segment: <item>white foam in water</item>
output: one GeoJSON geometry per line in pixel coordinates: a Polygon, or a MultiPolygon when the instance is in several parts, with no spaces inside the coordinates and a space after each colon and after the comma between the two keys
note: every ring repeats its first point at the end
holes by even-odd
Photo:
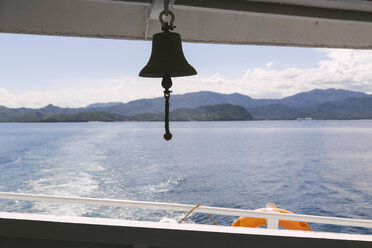
{"type": "Polygon", "coordinates": [[[174,186],[180,184],[183,180],[183,178],[179,177],[175,177],[177,178],[169,178],[167,181],[158,183],[158,184],[151,185],[147,186],[150,187],[151,192],[156,193],[167,193],[170,189],[171,186],[174,186]]]}
{"type": "MultiPolygon", "coordinates": [[[[58,175],[57,173],[53,176],[45,178],[40,178],[39,180],[30,182],[30,187],[32,188],[32,192],[35,192],[41,194],[63,196],[85,196],[93,194],[94,191],[98,189],[97,183],[92,179],[90,175],[82,172],[70,172],[72,173],[58,175]]],[[[87,210],[87,205],[79,206],[79,204],[63,204],[44,202],[35,202],[33,206],[33,211],[39,211],[52,214],[63,215],[70,215],[75,216],[84,214],[87,210]]]]}
{"type": "MultiPolygon", "coordinates": [[[[28,181],[28,192],[33,193],[49,195],[66,196],[92,196],[99,187],[98,183],[94,178],[94,173],[104,169],[100,161],[106,158],[94,149],[93,145],[81,145],[80,141],[75,142],[63,145],[52,160],[42,162],[47,164],[39,165],[43,168],[37,173],[38,179],[28,181]]],[[[92,206],[87,205],[58,203],[40,202],[33,202],[32,211],[58,215],[81,216],[87,213],[92,206]]]]}

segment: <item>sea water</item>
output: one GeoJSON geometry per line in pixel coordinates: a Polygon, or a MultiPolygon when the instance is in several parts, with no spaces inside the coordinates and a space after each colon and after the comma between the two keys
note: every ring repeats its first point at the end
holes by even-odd
{"type": "MultiPolygon", "coordinates": [[[[163,141],[163,122],[144,123],[138,122],[106,123],[0,123],[0,191],[67,196],[138,200],[175,203],[196,204],[220,207],[251,209],[263,208],[266,203],[274,203],[279,207],[300,214],[372,219],[372,120],[346,121],[254,121],[232,122],[171,122],[172,141],[163,141]]],[[[77,204],[0,200],[0,211],[35,213],[158,221],[172,213],[161,211],[77,204]]],[[[314,230],[323,231],[372,234],[372,229],[313,224],[309,223],[314,230]]],[[[206,214],[193,214],[187,221],[196,223],[213,224],[206,214]]],[[[236,217],[211,215],[219,225],[230,225],[236,217]]],[[[187,213],[176,212],[174,217],[179,220],[187,213]]]]}

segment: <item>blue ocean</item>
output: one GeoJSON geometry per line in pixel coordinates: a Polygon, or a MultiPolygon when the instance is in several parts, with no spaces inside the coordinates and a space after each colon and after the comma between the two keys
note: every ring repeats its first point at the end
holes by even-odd
{"type": "MultiPolygon", "coordinates": [[[[267,203],[275,203],[278,207],[300,214],[355,218],[372,219],[372,120],[342,121],[256,121],[234,122],[171,122],[172,142],[163,141],[164,126],[161,122],[84,123],[0,123],[0,191],[54,195],[137,200],[206,205],[220,207],[251,209],[263,208],[267,203]]],[[[150,210],[75,204],[4,200],[0,200],[0,211],[34,213],[157,221],[170,216],[170,212],[150,210]]],[[[329,225],[310,224],[314,231],[323,231],[372,234],[372,229],[329,225]]],[[[207,215],[194,213],[187,221],[196,223],[213,224],[207,215]]],[[[235,218],[230,216],[211,215],[219,225],[231,225],[235,218]]],[[[179,220],[186,214],[176,211],[175,218],[179,220]]]]}

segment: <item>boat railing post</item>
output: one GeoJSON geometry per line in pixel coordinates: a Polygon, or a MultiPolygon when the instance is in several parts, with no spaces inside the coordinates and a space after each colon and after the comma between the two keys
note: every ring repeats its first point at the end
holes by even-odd
{"type": "MultiPolygon", "coordinates": [[[[278,229],[279,227],[279,218],[277,217],[267,217],[266,219],[266,223],[267,229],[278,229]]],[[[279,213],[278,211],[274,211],[273,208],[276,208],[276,205],[273,203],[267,203],[266,206],[266,213],[279,213]]]]}

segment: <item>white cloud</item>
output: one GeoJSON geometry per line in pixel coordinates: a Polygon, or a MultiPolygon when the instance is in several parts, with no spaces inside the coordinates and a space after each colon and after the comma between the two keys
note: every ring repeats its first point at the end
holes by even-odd
{"type": "Polygon", "coordinates": [[[11,93],[4,89],[0,89],[0,105],[11,107],[18,107],[25,106],[33,108],[43,107],[51,103],[58,106],[69,107],[78,107],[85,106],[91,103],[102,102],[114,102],[118,101],[127,102],[127,101],[139,98],[149,98],[159,96],[161,96],[162,92],[160,83],[153,80],[149,80],[143,79],[126,77],[126,78],[110,80],[101,83],[95,87],[83,89],[77,89],[71,88],[54,91],[27,91],[16,95],[11,93]]]}
{"type": "MultiPolygon", "coordinates": [[[[317,88],[323,89],[332,88],[340,88],[372,93],[372,51],[331,49],[321,49],[320,51],[327,54],[327,59],[320,61],[317,67],[309,69],[291,68],[280,70],[273,69],[271,61],[265,67],[248,69],[240,78],[228,78],[218,73],[207,77],[195,76],[191,77],[175,78],[172,89],[177,94],[206,90],[224,93],[240,93],[248,95],[254,98],[278,98],[317,88]]],[[[58,91],[29,91],[18,94],[13,94],[4,89],[0,89],[0,105],[15,107],[25,106],[30,107],[41,107],[51,103],[60,106],[78,107],[87,105],[95,102],[128,101],[140,98],[149,98],[162,96],[161,79],[147,79],[136,77],[124,77],[126,78],[103,81],[97,86],[85,89],[62,89],[58,91]]]]}
{"type": "MultiPolygon", "coordinates": [[[[198,84],[199,90],[212,90],[225,93],[232,93],[237,92],[248,95],[255,98],[279,98],[305,91],[308,91],[317,88],[321,89],[334,88],[339,88],[372,93],[372,51],[358,50],[324,49],[319,50],[326,53],[328,58],[319,62],[317,67],[309,69],[288,68],[281,70],[276,70],[269,66],[258,68],[248,69],[242,77],[232,79],[228,79],[218,74],[207,78],[180,79],[183,85],[190,84],[189,88],[192,88],[191,84],[194,85],[198,84]]],[[[179,91],[186,91],[182,89],[179,91]]]]}

